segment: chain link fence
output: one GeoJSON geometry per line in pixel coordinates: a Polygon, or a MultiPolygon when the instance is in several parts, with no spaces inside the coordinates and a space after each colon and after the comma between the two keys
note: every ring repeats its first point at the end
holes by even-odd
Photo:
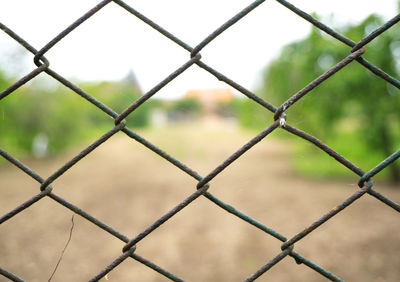
{"type": "MultiPolygon", "coordinates": [[[[400,14],[396,16],[358,42],[354,42],[285,0],[275,0],[282,5],[308,22],[336,39],[349,46],[349,54],[334,66],[293,95],[278,108],[227,77],[202,61],[200,51],[212,41],[263,3],[264,0],[255,1],[235,15],[193,48],[121,0],[103,0],[60,33],[40,50],[36,49],[4,24],[0,22],[0,29],[33,54],[36,68],[0,93],[0,100],[12,95],[14,91],[40,74],[45,73],[77,94],[115,120],[115,127],[110,130],[45,179],[1,148],[0,153],[5,159],[16,166],[40,184],[40,191],[30,199],[0,217],[0,225],[47,196],[61,205],[86,219],[127,244],[122,248],[122,254],[95,275],[90,281],[96,281],[104,277],[126,259],[131,258],[143,264],[173,281],[184,281],[183,279],[138,254],[136,248],[140,241],[197,199],[202,196],[208,199],[219,207],[239,218],[263,232],[281,242],[281,252],[253,273],[248,275],[247,281],[252,281],[263,275],[267,276],[266,272],[287,257],[292,257],[296,263],[312,269],[331,281],[342,281],[341,278],[308,259],[294,250],[295,243],[301,240],[326,222],[362,197],[372,197],[386,204],[390,208],[400,213],[400,205],[373,188],[372,177],[400,158],[400,149],[368,171],[362,170],[315,137],[286,123],[286,110],[324,81],[354,61],[360,64],[377,76],[400,89],[400,81],[386,73],[362,57],[365,51],[363,47],[400,21],[400,14]],[[275,130],[284,130],[310,142],[354,173],[359,176],[358,190],[338,205],[292,237],[287,237],[246,215],[213,195],[209,184],[218,174],[275,130]],[[124,119],[138,108],[157,92],[193,65],[197,65],[211,74],[217,79],[224,82],[237,90],[272,113],[273,119],[271,124],[204,177],[127,127],[124,119]],[[187,51],[189,55],[189,60],[148,92],[135,101],[121,113],[117,113],[49,67],[50,63],[44,55],[62,40],[68,40],[68,35],[81,24],[107,5],[118,5],[122,12],[126,12],[138,18],[187,51]],[[59,196],[54,192],[51,184],[68,170],[118,132],[122,132],[132,139],[160,156],[182,171],[198,181],[195,191],[188,197],[132,239],[59,196]]],[[[0,267],[0,275],[15,281],[25,281],[16,274],[0,267]]]]}

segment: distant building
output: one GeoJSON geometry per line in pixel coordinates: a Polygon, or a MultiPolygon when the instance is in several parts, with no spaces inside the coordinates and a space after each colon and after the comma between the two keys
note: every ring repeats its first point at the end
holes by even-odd
{"type": "Polygon", "coordinates": [[[183,98],[192,98],[196,99],[200,102],[202,106],[202,110],[203,114],[201,120],[204,126],[212,128],[219,128],[222,126],[225,128],[236,128],[236,120],[232,114],[227,114],[227,109],[231,109],[231,106],[226,107],[226,105],[234,99],[234,94],[232,90],[228,88],[221,89],[204,89],[190,90],[185,94],[183,98]]]}
{"type": "Polygon", "coordinates": [[[194,98],[199,100],[203,107],[205,114],[215,114],[218,108],[219,104],[228,103],[234,99],[234,95],[231,89],[227,88],[223,88],[221,89],[202,89],[190,90],[185,93],[184,98],[194,98]]]}

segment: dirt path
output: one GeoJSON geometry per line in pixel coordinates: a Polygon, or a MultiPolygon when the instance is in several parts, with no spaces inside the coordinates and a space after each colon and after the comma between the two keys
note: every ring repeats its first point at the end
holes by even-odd
{"type": "MultiPolygon", "coordinates": [[[[195,180],[148,150],[121,134],[114,137],[79,163],[54,183],[54,193],[66,199],[128,236],[133,237],[193,192],[196,185],[195,180]]],[[[279,253],[281,243],[216,206],[205,198],[200,198],[138,244],[136,252],[188,281],[241,281],[279,253]]],[[[214,179],[209,191],[222,200],[288,237],[292,236],[355,192],[357,179],[345,181],[318,181],[305,179],[293,173],[290,164],[292,155],[289,146],[281,140],[268,138],[260,143],[214,179]]],[[[296,251],[347,281],[398,281],[400,277],[400,227],[398,214],[370,196],[366,196],[296,245],[296,251]]],[[[29,281],[47,281],[67,240],[71,223],[72,212],[50,199],[46,198],[0,226],[0,265],[29,281]]],[[[187,127],[172,127],[167,129],[142,131],[143,135],[204,176],[251,138],[252,134],[232,130],[200,129],[196,131],[187,127]]],[[[76,215],[72,240],[52,281],[86,281],[120,255],[124,243],[76,215]]],[[[0,167],[0,215],[4,214],[39,191],[38,185],[13,166],[0,167]]],[[[259,281],[325,281],[323,277],[302,265],[297,265],[292,258],[286,258],[259,281]]],[[[166,281],[163,277],[133,260],[127,260],[107,276],[110,281],[166,281]]],[[[27,161],[28,165],[42,176],[47,177],[77,152],[79,148],[63,156],[41,162],[27,161]]],[[[377,190],[400,202],[400,191],[378,184],[377,190]]]]}

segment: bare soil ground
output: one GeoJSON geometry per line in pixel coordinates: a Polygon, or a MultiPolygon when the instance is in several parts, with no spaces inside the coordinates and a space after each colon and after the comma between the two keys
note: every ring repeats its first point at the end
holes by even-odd
{"type": "MultiPolygon", "coordinates": [[[[122,134],[117,134],[54,182],[54,193],[68,200],[129,237],[133,237],[195,191],[196,181],[154,153],[122,134]]],[[[188,281],[242,281],[280,252],[281,242],[226,212],[205,198],[201,197],[136,245],[137,253],[188,281]]],[[[295,157],[286,141],[268,137],[225,170],[213,180],[209,191],[222,200],[286,236],[291,237],[355,192],[357,188],[357,177],[347,180],[310,180],[295,174],[291,167],[291,158],[295,157]]],[[[400,281],[400,222],[398,213],[370,196],[366,195],[295,245],[295,251],[347,281],[400,281]]],[[[49,198],[45,198],[0,226],[0,266],[29,281],[48,281],[68,237],[73,213],[49,198]]],[[[177,126],[161,130],[149,129],[139,133],[204,176],[251,138],[254,134],[221,128],[209,129],[197,127],[197,131],[186,126],[177,126]]],[[[86,281],[120,255],[124,243],[76,214],[72,239],[52,281],[86,281]]],[[[12,165],[3,165],[0,169],[0,215],[4,214],[38,192],[40,185],[12,165]]],[[[258,281],[325,281],[324,277],[303,265],[297,265],[292,258],[287,257],[262,277],[258,281]]],[[[128,259],[107,276],[109,281],[167,281],[164,277],[136,261],[128,259]]],[[[28,165],[42,176],[47,177],[84,147],[84,145],[56,158],[41,161],[25,160],[28,165]]],[[[378,182],[374,188],[398,203],[400,200],[400,190],[378,182]]],[[[0,277],[0,281],[8,280],[0,277]]]]}

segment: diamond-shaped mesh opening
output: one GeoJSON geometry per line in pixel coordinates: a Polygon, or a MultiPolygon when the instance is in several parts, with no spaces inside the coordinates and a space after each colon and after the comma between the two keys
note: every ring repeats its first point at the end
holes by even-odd
{"type": "Polygon", "coordinates": [[[124,234],[134,235],[139,233],[173,207],[177,203],[195,191],[196,181],[150,151],[144,150],[142,145],[136,143],[122,134],[118,134],[112,138],[66,172],[53,183],[56,194],[78,206],[97,218],[109,224],[124,234]],[[154,175],[154,167],[159,167],[158,173],[154,175]],[[83,182],[77,180],[84,178],[83,182]]]}
{"type": "Polygon", "coordinates": [[[98,81],[102,80],[117,81],[129,75],[131,70],[143,74],[140,78],[142,91],[146,92],[163,79],[187,60],[187,52],[173,42],[115,4],[111,3],[102,9],[92,18],[80,26],[48,51],[47,57],[52,61],[52,68],[68,77],[73,76],[70,80],[80,85],[81,80],[98,81]],[[76,67],[71,68],[65,63],[75,56],[82,58],[76,61],[76,67]],[[73,42],[83,42],[77,45],[73,42]],[[113,19],[118,18],[116,23],[113,19]]]}

